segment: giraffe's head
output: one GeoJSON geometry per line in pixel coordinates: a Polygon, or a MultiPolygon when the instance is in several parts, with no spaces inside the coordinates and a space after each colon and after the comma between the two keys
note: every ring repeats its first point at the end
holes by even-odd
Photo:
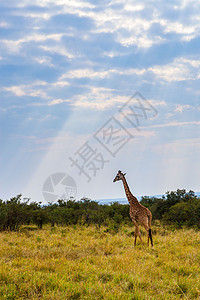
{"type": "Polygon", "coordinates": [[[127,173],[123,173],[119,170],[116,176],[113,181],[114,182],[118,181],[123,179],[123,178],[126,174],[127,173]]]}

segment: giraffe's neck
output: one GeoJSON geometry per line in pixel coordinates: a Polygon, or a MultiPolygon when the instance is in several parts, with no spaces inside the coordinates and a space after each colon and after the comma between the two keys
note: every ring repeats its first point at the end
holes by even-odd
{"type": "Polygon", "coordinates": [[[124,176],[123,179],[122,179],[126,195],[127,198],[130,204],[137,204],[139,203],[136,197],[132,195],[132,194],[130,190],[126,180],[124,176]]]}

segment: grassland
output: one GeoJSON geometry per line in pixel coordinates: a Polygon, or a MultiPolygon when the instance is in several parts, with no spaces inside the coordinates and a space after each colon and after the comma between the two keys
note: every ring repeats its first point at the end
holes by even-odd
{"type": "MultiPolygon", "coordinates": [[[[86,227],[80,226],[51,228],[47,226],[42,230],[27,228],[22,228],[20,232],[0,232],[0,299],[123,299],[200,299],[200,232],[191,229],[187,229],[174,231],[160,227],[153,227],[154,248],[141,246],[139,240],[135,249],[133,245],[132,227],[122,227],[118,233],[106,232],[105,228],[99,230],[94,227],[86,227]]],[[[146,242],[146,236],[142,238],[146,242]]]]}

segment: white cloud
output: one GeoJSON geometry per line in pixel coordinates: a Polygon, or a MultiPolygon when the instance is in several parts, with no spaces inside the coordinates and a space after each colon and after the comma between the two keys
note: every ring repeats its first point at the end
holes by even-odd
{"type": "Polygon", "coordinates": [[[70,102],[70,100],[68,99],[55,99],[50,101],[46,104],[49,106],[51,106],[63,103],[70,102]]]}
{"type": "MultiPolygon", "coordinates": [[[[162,13],[163,12],[152,6],[152,14],[147,17],[142,17],[142,12],[146,7],[143,3],[139,3],[135,1],[111,1],[104,6],[104,8],[97,10],[98,4],[92,4],[86,1],[74,0],[75,1],[65,0],[42,0],[44,1],[36,0],[35,5],[46,8],[46,12],[27,12],[25,16],[33,18],[41,18],[45,20],[49,20],[53,16],[61,14],[71,14],[76,16],[90,18],[95,23],[96,27],[92,28],[85,36],[86,40],[91,34],[100,33],[109,33],[113,34],[116,41],[127,47],[135,45],[139,48],[149,48],[156,44],[164,43],[165,38],[158,35],[152,35],[149,30],[153,24],[160,24],[164,28],[164,32],[167,33],[175,32],[179,36],[180,40],[188,41],[195,37],[199,34],[200,24],[199,26],[198,14],[193,18],[188,18],[187,23],[181,20],[173,21],[168,17],[165,18],[161,17],[162,13]],[[119,6],[116,5],[118,2],[119,6]]],[[[30,0],[24,0],[18,4],[18,7],[27,7],[32,4],[30,0]]],[[[183,7],[177,5],[179,10],[185,7],[183,4],[183,7]]],[[[175,4],[173,9],[177,9],[175,4]]]]}
{"type": "Polygon", "coordinates": [[[111,58],[115,57],[119,57],[124,55],[124,54],[118,51],[105,51],[101,54],[104,56],[107,56],[111,58]]]}
{"type": "Polygon", "coordinates": [[[120,34],[120,36],[118,39],[118,40],[123,46],[128,47],[131,45],[136,45],[140,48],[149,48],[155,44],[158,44],[164,41],[164,39],[159,36],[155,36],[154,38],[147,37],[149,36],[146,34],[142,34],[144,35],[138,36],[132,35],[128,37],[127,38],[120,34]]]}
{"type": "Polygon", "coordinates": [[[36,102],[28,103],[22,106],[18,105],[9,107],[9,109],[21,108],[25,106],[51,106],[67,102],[71,102],[70,101],[69,99],[62,99],[60,98],[56,99],[52,99],[51,93],[51,89],[56,88],[62,88],[70,85],[67,81],[59,81],[51,83],[48,83],[44,81],[38,80],[36,80],[36,81],[29,85],[21,85],[15,86],[5,87],[1,90],[13,93],[15,96],[20,97],[27,96],[41,98],[46,99],[49,101],[36,102]]]}
{"type": "Polygon", "coordinates": [[[87,16],[88,11],[96,7],[92,4],[85,1],[75,0],[72,1],[68,0],[35,0],[33,4],[39,7],[44,8],[44,10],[35,12],[31,11],[30,8],[32,6],[32,2],[29,0],[22,0],[17,4],[17,8],[21,9],[22,8],[27,8],[25,15],[23,10],[18,10],[13,12],[12,14],[17,16],[21,16],[25,17],[29,19],[32,18],[37,20],[37,22],[41,20],[46,21],[50,20],[53,16],[56,16],[60,14],[71,14],[79,16],[87,16]]]}
{"type": "MultiPolygon", "coordinates": [[[[48,20],[58,12],[53,11],[51,12],[40,12],[38,11],[37,13],[33,12],[29,12],[27,11],[24,15],[24,12],[22,11],[16,11],[12,13],[14,14],[12,15],[18,16],[22,16],[28,19],[32,18],[34,19],[38,19],[36,20],[42,19],[47,21],[48,20]]],[[[35,30],[40,29],[40,27],[36,27],[38,26],[34,27],[35,30]]]]}
{"type": "Polygon", "coordinates": [[[42,81],[37,81],[30,85],[22,85],[16,86],[4,87],[3,90],[9,92],[10,92],[14,94],[18,97],[26,96],[37,97],[45,98],[49,98],[46,93],[46,92],[38,88],[38,86],[42,86],[46,85],[46,82],[42,81]]]}
{"type": "Polygon", "coordinates": [[[25,93],[23,87],[17,86],[13,86],[11,87],[7,87],[2,90],[9,92],[10,92],[14,94],[19,97],[23,96],[27,93],[25,93]]]}
{"type": "Polygon", "coordinates": [[[141,76],[150,74],[154,74],[156,78],[162,81],[172,82],[175,81],[193,80],[197,80],[200,76],[199,65],[200,67],[200,60],[198,60],[187,58],[181,57],[174,59],[174,61],[165,65],[156,65],[152,67],[146,68],[142,68],[116,69],[112,68],[112,69],[102,71],[100,70],[95,70],[88,68],[83,68],[71,70],[68,72],[60,76],[59,80],[62,80],[66,78],[72,79],[79,78],[91,78],[89,79],[98,78],[108,78],[113,76],[111,75],[126,76],[141,76]]]}
{"type": "Polygon", "coordinates": [[[192,106],[190,105],[179,105],[181,104],[177,105],[176,110],[175,108],[175,112],[179,112],[182,113],[183,111],[183,110],[192,108],[192,106]]]}
{"type": "Polygon", "coordinates": [[[101,71],[101,70],[96,71],[92,69],[87,68],[84,68],[80,69],[75,69],[61,75],[59,79],[61,80],[67,78],[73,79],[76,78],[106,78],[110,77],[114,74],[121,75],[142,75],[148,70],[144,69],[138,69],[134,68],[124,69],[112,69],[101,71]]]}
{"type": "Polygon", "coordinates": [[[192,74],[189,73],[187,68],[184,67],[176,64],[168,64],[170,65],[158,66],[159,65],[149,68],[148,70],[152,72],[155,76],[159,78],[169,82],[174,81],[190,80],[194,78],[193,77],[192,74]]]}
{"type": "Polygon", "coordinates": [[[174,117],[174,113],[166,113],[166,118],[168,119],[174,117]]]}
{"type": "Polygon", "coordinates": [[[190,7],[192,6],[194,8],[199,8],[198,3],[196,0],[181,0],[183,1],[179,1],[174,7],[174,8],[179,10],[180,9],[182,10],[187,8],[187,6],[191,6],[190,7]]]}
{"type": "Polygon", "coordinates": [[[46,121],[46,120],[51,118],[53,116],[51,114],[47,114],[41,118],[40,119],[41,122],[46,121]]]}
{"type": "MultiPolygon", "coordinates": [[[[113,107],[117,107],[119,108],[130,99],[130,95],[128,96],[124,95],[120,95],[118,94],[116,89],[113,89],[100,87],[84,86],[89,88],[89,92],[85,93],[86,94],[77,95],[72,99],[71,103],[74,107],[81,108],[81,107],[90,109],[95,110],[100,110],[105,111],[103,110],[109,109],[113,107]]],[[[154,107],[165,106],[167,105],[166,101],[162,100],[160,100],[148,99],[147,101],[154,107]]],[[[122,120],[124,119],[122,116],[122,120]]]]}
{"type": "Polygon", "coordinates": [[[0,28],[9,28],[11,25],[9,23],[5,22],[0,22],[0,28]]]}
{"type": "MultiPolygon", "coordinates": [[[[58,6],[68,7],[77,8],[94,8],[95,6],[89,3],[89,2],[77,0],[72,1],[68,0],[35,0],[34,4],[40,7],[45,7],[53,5],[58,6]]],[[[18,2],[17,7],[24,7],[31,6],[32,4],[31,0],[23,0],[19,3],[18,2]]]]}
{"type": "MultiPolygon", "coordinates": [[[[154,21],[153,20],[149,20],[132,15],[134,14],[130,14],[125,10],[120,10],[108,8],[101,12],[97,15],[91,16],[96,24],[96,29],[92,30],[93,33],[113,33],[116,37],[116,41],[122,44],[123,46],[128,47],[131,45],[135,45],[139,48],[148,48],[155,44],[161,43],[165,40],[159,36],[155,36],[151,37],[148,33],[149,30],[154,21]]],[[[139,9],[142,9],[141,5],[139,9]]],[[[134,7],[137,8],[137,6],[134,7]]]]}
{"type": "Polygon", "coordinates": [[[51,58],[47,56],[40,56],[42,57],[38,57],[34,58],[35,61],[40,64],[48,65],[50,67],[55,67],[51,62],[51,58]]]}
{"type": "Polygon", "coordinates": [[[180,61],[186,64],[188,64],[195,68],[196,68],[200,67],[200,60],[188,59],[183,57],[183,58],[180,59],[180,61]]]}
{"type": "Polygon", "coordinates": [[[148,99],[148,102],[153,106],[157,106],[155,107],[160,106],[167,106],[167,102],[163,100],[160,100],[148,99]]]}
{"type": "Polygon", "coordinates": [[[144,9],[145,6],[142,4],[136,4],[129,2],[131,3],[128,3],[124,5],[124,9],[128,11],[128,12],[132,11],[130,12],[139,11],[140,11],[144,9]]]}
{"type": "Polygon", "coordinates": [[[192,60],[183,58],[179,58],[177,59],[176,59],[171,63],[162,66],[160,65],[148,68],[148,71],[152,72],[156,77],[169,82],[174,81],[194,80],[198,79],[200,74],[198,69],[200,62],[199,60],[192,60]]]}
{"type": "Polygon", "coordinates": [[[79,55],[74,55],[74,53],[70,52],[66,47],[62,45],[50,46],[40,45],[42,46],[38,46],[45,51],[52,53],[54,53],[59,54],[68,58],[68,59],[72,59],[76,57],[79,57],[79,55]]]}
{"type": "Polygon", "coordinates": [[[86,93],[88,94],[76,96],[72,102],[74,107],[82,108],[87,108],[95,110],[104,110],[112,107],[117,105],[121,105],[129,99],[129,97],[117,95],[115,94],[115,90],[111,89],[95,87],[90,87],[90,92],[86,93]]]}
{"type": "Polygon", "coordinates": [[[159,128],[170,127],[185,126],[196,125],[200,125],[200,121],[193,121],[183,122],[179,122],[173,121],[175,122],[170,122],[162,124],[154,125],[150,126],[153,128],[159,128]]]}
{"type": "Polygon", "coordinates": [[[30,86],[46,86],[47,84],[47,82],[45,81],[39,80],[34,81],[31,85],[27,85],[30,86]]]}
{"type": "Polygon", "coordinates": [[[32,42],[40,43],[38,42],[44,42],[48,40],[60,41],[61,39],[65,34],[61,33],[53,34],[42,34],[34,33],[34,34],[26,36],[26,37],[18,39],[19,40],[12,40],[2,39],[1,41],[11,53],[14,52],[19,52],[20,48],[21,48],[22,44],[32,42]]]}
{"type": "Polygon", "coordinates": [[[64,87],[71,85],[68,83],[70,82],[65,81],[58,81],[53,83],[50,85],[57,87],[61,87],[59,88],[64,87]]]}
{"type": "Polygon", "coordinates": [[[196,29],[199,27],[198,24],[194,25],[187,25],[183,23],[177,22],[173,22],[168,20],[170,19],[161,19],[159,23],[166,28],[164,30],[165,33],[174,32],[178,34],[189,35],[195,33],[196,29]]]}
{"type": "Polygon", "coordinates": [[[65,78],[71,78],[69,79],[78,78],[86,78],[84,77],[91,78],[104,78],[109,76],[109,74],[113,72],[113,70],[103,71],[95,71],[91,69],[85,68],[81,69],[78,69],[72,70],[67,73],[63,74],[60,78],[61,80],[65,78]]]}
{"type": "MultiPolygon", "coordinates": [[[[38,12],[37,14],[33,12],[27,12],[25,16],[33,18],[41,18],[45,20],[49,20],[53,16],[66,13],[75,15],[79,17],[84,17],[92,19],[95,24],[96,24],[96,28],[91,28],[89,34],[84,35],[87,40],[91,33],[116,33],[116,40],[123,45],[128,46],[134,44],[140,47],[147,48],[152,46],[153,44],[162,42],[163,41],[160,36],[151,38],[148,34],[148,31],[153,22],[152,20],[148,20],[134,15],[134,14],[143,10],[145,6],[142,4],[134,3],[130,1],[125,3],[123,9],[118,8],[110,3],[106,4],[104,9],[100,10],[95,10],[96,5],[94,5],[85,1],[67,1],[61,0],[56,2],[51,0],[41,1],[37,0],[37,5],[48,8],[47,12],[38,12]],[[54,9],[50,9],[52,4],[54,4],[54,9]],[[126,33],[124,36],[124,29],[126,33]]],[[[21,3],[20,2],[19,6],[28,6],[29,1],[25,1],[21,3]]],[[[21,12],[17,12],[18,15],[21,12]]],[[[84,39],[84,36],[81,37],[84,39]]]]}

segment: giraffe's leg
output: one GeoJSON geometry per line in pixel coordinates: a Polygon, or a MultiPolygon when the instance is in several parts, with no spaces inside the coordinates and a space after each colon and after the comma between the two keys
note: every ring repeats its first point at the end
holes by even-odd
{"type": "Polygon", "coordinates": [[[136,246],[136,240],[137,236],[139,236],[141,243],[142,244],[143,244],[141,236],[141,233],[139,229],[139,228],[138,224],[136,227],[135,234],[135,241],[134,245],[136,246]]]}
{"type": "Polygon", "coordinates": [[[139,226],[138,229],[138,233],[137,233],[140,239],[142,246],[143,244],[141,236],[141,233],[139,229],[139,226]]]}
{"type": "Polygon", "coordinates": [[[147,245],[149,248],[149,229],[147,225],[146,228],[145,228],[147,232],[147,245]]]}
{"type": "MultiPolygon", "coordinates": [[[[149,245],[150,235],[150,231],[149,233],[150,229],[149,226],[147,224],[143,224],[144,227],[147,232],[148,239],[147,242],[148,247],[149,245]]],[[[153,242],[151,237],[151,243],[153,247],[153,242]]]]}
{"type": "Polygon", "coordinates": [[[151,246],[153,247],[153,242],[152,235],[151,228],[149,228],[149,232],[147,233],[149,233],[149,237],[151,242],[151,246]]]}
{"type": "Polygon", "coordinates": [[[138,225],[134,218],[131,216],[132,221],[135,226],[134,235],[134,246],[136,246],[136,243],[138,231],[138,225]]]}
{"type": "Polygon", "coordinates": [[[152,248],[153,246],[153,241],[152,237],[151,224],[152,216],[153,215],[149,214],[148,219],[148,226],[149,230],[148,231],[148,243],[149,245],[149,240],[150,238],[152,248]]]}
{"type": "Polygon", "coordinates": [[[137,226],[135,225],[134,239],[135,237],[134,241],[134,246],[136,246],[137,232],[137,226]]]}

